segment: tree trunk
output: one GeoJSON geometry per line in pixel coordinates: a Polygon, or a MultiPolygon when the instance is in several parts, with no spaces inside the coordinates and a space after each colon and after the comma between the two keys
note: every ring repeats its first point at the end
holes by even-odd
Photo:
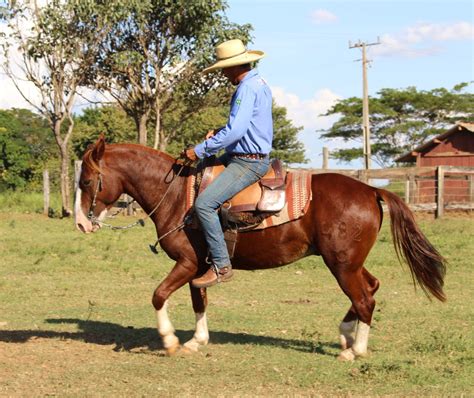
{"type": "Polygon", "coordinates": [[[155,132],[154,143],[153,148],[156,149],[160,148],[161,151],[161,146],[160,134],[161,124],[161,116],[160,101],[158,95],[155,102],[155,132]]]}
{"type": "Polygon", "coordinates": [[[62,122],[58,117],[53,123],[53,128],[56,141],[59,148],[61,165],[60,170],[60,185],[62,204],[62,213],[61,211],[63,217],[70,217],[72,214],[70,196],[69,169],[69,165],[68,140],[70,134],[66,135],[65,139],[62,139],[61,134],[61,130],[62,122]]]}
{"type": "Polygon", "coordinates": [[[159,150],[165,152],[168,144],[169,139],[168,138],[165,134],[165,131],[162,129],[160,129],[159,134],[160,138],[159,143],[159,150]]]}
{"type": "Polygon", "coordinates": [[[147,131],[148,113],[144,113],[144,114],[138,116],[138,140],[139,144],[146,146],[147,144],[147,131]]]}
{"type": "Polygon", "coordinates": [[[63,143],[60,148],[61,164],[61,174],[60,172],[61,184],[62,210],[62,217],[70,217],[72,214],[70,196],[71,198],[70,191],[69,168],[69,154],[67,148],[67,143],[63,143]]]}

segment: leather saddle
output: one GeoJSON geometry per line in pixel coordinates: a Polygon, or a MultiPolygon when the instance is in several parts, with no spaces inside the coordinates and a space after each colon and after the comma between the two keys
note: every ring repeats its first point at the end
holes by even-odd
{"type": "MultiPolygon", "coordinates": [[[[265,213],[269,215],[281,211],[285,205],[286,199],[286,172],[280,159],[273,159],[266,175],[260,180],[241,191],[232,198],[223,204],[221,211],[231,215],[244,212],[254,212],[265,213]]],[[[198,196],[226,167],[214,159],[213,163],[209,164],[204,167],[200,186],[198,190],[198,196]]]]}

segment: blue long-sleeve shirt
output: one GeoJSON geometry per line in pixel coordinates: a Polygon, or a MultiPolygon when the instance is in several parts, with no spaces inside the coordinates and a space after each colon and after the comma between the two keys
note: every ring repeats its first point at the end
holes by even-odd
{"type": "Polygon", "coordinates": [[[231,100],[230,113],[226,126],[223,128],[212,137],[199,144],[194,148],[196,155],[200,158],[210,156],[225,148],[226,152],[231,153],[258,154],[267,154],[271,151],[273,136],[272,107],[272,94],[270,89],[266,83],[258,74],[257,70],[253,69],[247,73],[238,86],[231,100]]]}

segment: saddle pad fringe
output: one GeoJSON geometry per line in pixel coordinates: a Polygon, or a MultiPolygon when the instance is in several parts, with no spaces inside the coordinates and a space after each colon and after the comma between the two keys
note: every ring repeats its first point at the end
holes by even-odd
{"type": "Polygon", "coordinates": [[[192,174],[187,178],[186,191],[186,212],[188,212],[194,204],[196,198],[197,186],[196,188],[197,183],[196,181],[197,179],[196,170],[193,170],[192,174]]]}

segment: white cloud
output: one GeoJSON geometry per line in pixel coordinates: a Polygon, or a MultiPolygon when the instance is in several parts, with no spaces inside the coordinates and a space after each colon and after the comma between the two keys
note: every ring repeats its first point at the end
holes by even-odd
{"type": "Polygon", "coordinates": [[[413,27],[408,27],[405,31],[405,37],[410,41],[415,43],[424,40],[442,41],[455,40],[474,40],[474,24],[462,21],[451,24],[438,24],[420,23],[413,27]]]}
{"type": "MultiPolygon", "coordinates": [[[[6,59],[4,54],[0,52],[0,85],[1,89],[0,104],[0,109],[21,108],[34,109],[21,95],[11,79],[7,74],[4,68],[6,59]]],[[[10,71],[15,77],[17,84],[26,97],[30,99],[34,103],[38,105],[41,101],[39,93],[33,84],[24,78],[24,74],[21,67],[21,56],[16,47],[14,46],[10,49],[9,57],[10,71]]]]}
{"type": "Polygon", "coordinates": [[[330,90],[326,88],[317,91],[312,98],[304,100],[299,98],[296,94],[286,91],[280,87],[272,87],[272,92],[277,104],[286,107],[288,113],[288,117],[293,121],[295,126],[302,126],[306,129],[310,129],[315,130],[329,127],[332,123],[331,118],[319,116],[333,106],[337,100],[342,98],[330,90]]]}
{"type": "Polygon", "coordinates": [[[327,10],[323,9],[318,9],[311,12],[311,19],[314,23],[318,24],[331,23],[337,22],[338,18],[335,14],[327,10]]]}
{"type": "MultiPolygon", "coordinates": [[[[25,108],[33,110],[33,107],[22,97],[13,83],[3,72],[0,76],[0,85],[2,88],[2,94],[0,97],[0,109],[21,108],[25,108]]],[[[32,98],[35,103],[39,104],[40,100],[39,93],[36,92],[32,84],[28,82],[22,81],[18,83],[20,87],[25,94],[28,98],[32,98]]]]}
{"type": "MultiPolygon", "coordinates": [[[[338,115],[326,116],[320,116],[329,110],[342,97],[327,88],[319,90],[309,99],[302,99],[295,94],[287,91],[280,87],[271,87],[273,96],[277,105],[286,107],[288,118],[292,120],[293,125],[303,127],[303,129],[299,134],[299,140],[305,145],[305,155],[309,159],[310,163],[299,165],[303,167],[320,168],[322,163],[322,147],[325,146],[330,149],[346,147],[349,145],[341,139],[333,139],[330,141],[323,140],[319,138],[320,134],[317,130],[326,129],[332,126],[334,122],[338,119],[338,115]]],[[[342,166],[333,160],[330,160],[330,168],[339,168],[342,166]]]]}
{"type": "Polygon", "coordinates": [[[457,23],[447,24],[419,23],[414,26],[407,27],[401,32],[394,34],[386,34],[381,37],[381,41],[382,45],[374,47],[371,54],[382,56],[402,56],[411,58],[428,56],[436,54],[443,51],[442,42],[451,41],[474,40],[474,24],[462,21],[457,23]]]}

